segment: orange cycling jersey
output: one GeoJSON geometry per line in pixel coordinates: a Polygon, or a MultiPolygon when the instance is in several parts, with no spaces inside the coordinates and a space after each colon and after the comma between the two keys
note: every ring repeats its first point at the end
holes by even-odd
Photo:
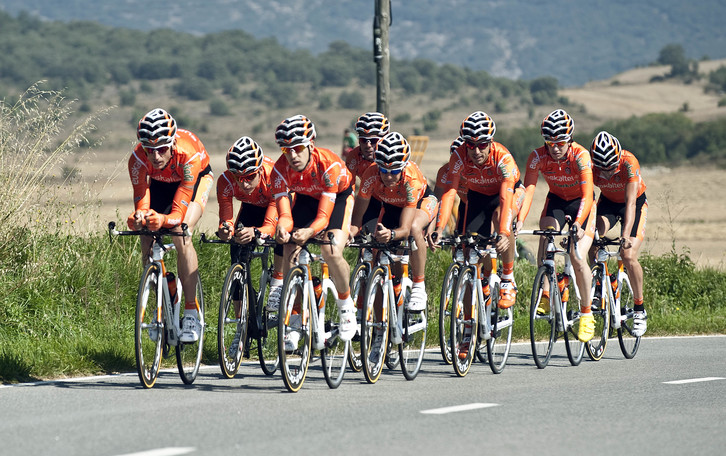
{"type": "Polygon", "coordinates": [[[530,155],[528,160],[524,182],[526,194],[522,209],[518,218],[522,221],[526,218],[531,206],[539,171],[549,186],[549,192],[568,202],[581,197],[581,201],[575,222],[577,222],[582,226],[589,215],[593,204],[593,179],[592,166],[589,151],[578,143],[572,142],[565,157],[561,160],[554,160],[547,150],[547,146],[543,146],[534,150],[530,155]]]}
{"type": "Polygon", "coordinates": [[[147,211],[150,207],[149,179],[167,183],[180,183],[174,196],[171,211],[168,215],[163,227],[170,228],[180,224],[185,215],[199,177],[199,174],[209,166],[209,157],[202,143],[195,134],[183,129],[178,129],[175,137],[176,145],[171,158],[166,167],[160,170],[154,169],[141,144],[137,144],[128,162],[128,168],[133,190],[135,210],[147,211]]]}
{"type": "Polygon", "coordinates": [[[623,150],[621,156],[620,163],[614,174],[606,180],[603,176],[603,172],[599,169],[595,167],[593,170],[593,177],[595,185],[599,187],[602,195],[611,201],[617,203],[624,203],[626,194],[625,190],[628,183],[638,182],[638,191],[637,196],[640,197],[646,190],[646,186],[644,181],[641,176],[639,162],[631,152],[623,150]]]}
{"type": "Polygon", "coordinates": [[[408,207],[416,208],[419,201],[425,195],[427,187],[427,181],[423,174],[415,163],[409,161],[406,165],[401,174],[401,178],[394,186],[390,187],[385,186],[380,177],[377,164],[366,170],[361,179],[361,188],[358,196],[364,199],[370,199],[372,195],[384,203],[403,208],[408,207]]]}
{"type": "Polygon", "coordinates": [[[352,177],[341,158],[333,152],[325,148],[314,147],[310,153],[308,165],[301,171],[295,171],[289,164],[284,155],[279,158],[273,168],[271,182],[273,196],[276,202],[279,215],[278,225],[290,232],[294,226],[289,197],[290,192],[310,196],[319,200],[318,212],[315,219],[310,226],[316,233],[322,230],[328,225],[335,202],[337,194],[347,190],[351,185],[352,177]]]}
{"type": "Polygon", "coordinates": [[[444,215],[437,221],[437,229],[442,229],[447,224],[454,201],[454,195],[462,180],[465,179],[467,191],[471,190],[489,196],[500,194],[500,205],[503,211],[500,220],[499,232],[506,236],[511,232],[511,221],[512,213],[511,208],[515,185],[520,178],[520,172],[513,157],[506,147],[499,143],[492,141],[489,151],[489,155],[485,163],[480,167],[471,161],[468,155],[466,143],[460,146],[450,156],[448,179],[445,192],[442,197],[440,213],[444,215]]]}
{"type": "MultiPolygon", "coordinates": [[[[449,181],[448,173],[449,167],[449,163],[447,162],[438,170],[435,184],[435,188],[442,189],[442,195],[446,188],[449,181]]],[[[466,178],[462,176],[459,180],[459,185],[457,189],[457,193],[460,198],[463,202],[466,202],[467,189],[466,178]]]]}
{"type": "Polygon", "coordinates": [[[346,160],[346,165],[348,169],[352,176],[352,181],[355,182],[355,177],[361,177],[368,168],[374,164],[374,162],[366,160],[362,157],[361,153],[360,146],[355,147],[355,148],[348,152],[346,160]]]}
{"type": "Polygon", "coordinates": [[[263,234],[274,235],[277,219],[277,207],[271,189],[270,178],[274,164],[273,160],[265,156],[261,166],[258,171],[260,177],[258,185],[251,194],[245,193],[236,175],[228,170],[221,175],[217,183],[217,197],[219,205],[219,211],[220,225],[225,222],[232,226],[234,225],[234,217],[233,200],[237,199],[243,203],[261,207],[267,207],[264,223],[261,227],[257,227],[263,234]]]}

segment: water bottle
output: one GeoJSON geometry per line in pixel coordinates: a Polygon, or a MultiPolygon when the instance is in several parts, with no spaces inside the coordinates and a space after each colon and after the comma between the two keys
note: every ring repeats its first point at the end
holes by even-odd
{"type": "Polygon", "coordinates": [[[321,299],[322,291],[322,284],[321,280],[317,277],[313,277],[312,282],[313,280],[313,284],[316,302],[317,303],[319,308],[322,307],[321,299]]]}
{"type": "Polygon", "coordinates": [[[402,304],[401,303],[399,299],[401,292],[401,279],[397,277],[393,277],[393,284],[395,300],[398,305],[402,304]]]}
{"type": "Polygon", "coordinates": [[[170,298],[172,303],[172,307],[174,322],[179,320],[180,307],[181,289],[181,283],[179,278],[175,276],[173,272],[166,272],[166,277],[170,298]]]}
{"type": "Polygon", "coordinates": [[[611,285],[613,289],[613,294],[616,300],[617,299],[619,298],[618,279],[618,275],[619,274],[615,273],[610,276],[611,284],[611,285]]]}
{"type": "Polygon", "coordinates": [[[558,273],[557,277],[559,290],[561,295],[561,299],[563,302],[567,302],[569,298],[569,287],[570,277],[566,274],[562,273],[558,273]]]}

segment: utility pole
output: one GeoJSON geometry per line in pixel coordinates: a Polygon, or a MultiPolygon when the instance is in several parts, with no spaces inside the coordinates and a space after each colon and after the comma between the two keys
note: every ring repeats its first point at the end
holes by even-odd
{"type": "Polygon", "coordinates": [[[387,116],[389,115],[388,96],[390,89],[389,71],[390,67],[389,38],[389,29],[391,22],[391,0],[375,0],[375,15],[373,25],[373,54],[377,69],[377,111],[387,116]]]}

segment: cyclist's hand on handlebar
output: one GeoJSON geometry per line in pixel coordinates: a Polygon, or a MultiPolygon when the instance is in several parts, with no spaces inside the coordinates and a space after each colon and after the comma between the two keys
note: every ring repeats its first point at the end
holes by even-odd
{"type": "Polygon", "coordinates": [[[158,231],[163,225],[166,221],[166,215],[160,214],[153,210],[151,210],[145,215],[146,225],[151,231],[158,231]]]}
{"type": "Polygon", "coordinates": [[[139,230],[143,228],[145,220],[144,219],[144,212],[139,210],[132,212],[127,219],[127,224],[130,230],[139,230]]]}
{"type": "Polygon", "coordinates": [[[382,224],[378,222],[374,236],[377,242],[384,243],[388,243],[391,239],[391,231],[382,224]]]}
{"type": "Polygon", "coordinates": [[[431,250],[437,250],[441,247],[439,243],[442,237],[442,230],[437,229],[429,234],[426,238],[428,245],[431,250]]]}
{"type": "Polygon", "coordinates": [[[304,245],[309,239],[315,235],[314,229],[309,228],[301,228],[294,231],[291,236],[293,241],[294,242],[299,245],[304,245]]]}
{"type": "Polygon", "coordinates": [[[517,220],[515,224],[514,233],[516,238],[517,235],[521,230],[523,226],[523,221],[519,220],[517,220]]]}
{"type": "Polygon", "coordinates": [[[576,240],[578,241],[582,239],[585,234],[585,232],[584,230],[578,222],[575,222],[572,226],[576,228],[576,240]]]}
{"type": "Polygon", "coordinates": [[[223,222],[219,227],[218,232],[217,230],[217,235],[220,239],[225,241],[230,239],[234,233],[233,227],[228,223],[227,222],[223,222]]]}
{"type": "Polygon", "coordinates": [[[281,244],[285,244],[289,242],[291,236],[289,232],[287,232],[284,228],[279,225],[278,224],[276,231],[275,238],[276,242],[281,244]]]}
{"type": "Polygon", "coordinates": [[[250,242],[255,239],[255,227],[245,227],[235,233],[235,239],[238,243],[245,244],[250,242]]]}
{"type": "Polygon", "coordinates": [[[632,241],[628,238],[621,238],[621,247],[624,251],[626,249],[630,249],[632,246],[632,241]]]}
{"type": "Polygon", "coordinates": [[[510,246],[509,236],[501,235],[494,246],[497,251],[498,254],[502,255],[506,252],[507,252],[510,246]]]}

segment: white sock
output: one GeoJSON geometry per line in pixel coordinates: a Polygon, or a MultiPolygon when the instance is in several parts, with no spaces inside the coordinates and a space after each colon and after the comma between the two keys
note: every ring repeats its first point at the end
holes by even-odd
{"type": "Polygon", "coordinates": [[[281,287],[283,284],[283,280],[281,279],[272,278],[270,284],[271,287],[281,287]]]}

